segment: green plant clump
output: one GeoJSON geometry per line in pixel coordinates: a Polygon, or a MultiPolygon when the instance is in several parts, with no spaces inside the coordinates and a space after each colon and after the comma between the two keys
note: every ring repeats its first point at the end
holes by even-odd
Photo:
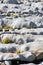
{"type": "Polygon", "coordinates": [[[7,38],[3,39],[2,40],[3,45],[4,44],[13,43],[13,41],[11,39],[7,38]]]}

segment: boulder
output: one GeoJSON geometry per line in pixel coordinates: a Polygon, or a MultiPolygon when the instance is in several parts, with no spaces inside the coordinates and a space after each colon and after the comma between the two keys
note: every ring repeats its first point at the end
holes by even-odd
{"type": "Polygon", "coordinates": [[[26,51],[24,52],[23,52],[19,54],[20,60],[25,61],[29,61],[30,62],[35,60],[36,56],[31,53],[32,52],[26,51]]]}

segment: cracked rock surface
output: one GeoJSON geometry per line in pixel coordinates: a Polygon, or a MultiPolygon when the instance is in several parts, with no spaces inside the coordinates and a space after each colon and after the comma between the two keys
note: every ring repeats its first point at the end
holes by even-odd
{"type": "Polygon", "coordinates": [[[0,65],[43,65],[43,0],[0,0],[0,65]]]}

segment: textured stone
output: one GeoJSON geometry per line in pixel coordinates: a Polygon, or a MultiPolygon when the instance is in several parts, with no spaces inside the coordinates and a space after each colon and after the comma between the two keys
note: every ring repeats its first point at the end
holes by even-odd
{"type": "Polygon", "coordinates": [[[7,65],[11,65],[11,61],[5,61],[5,64],[7,65]]]}
{"type": "Polygon", "coordinates": [[[43,65],[43,62],[39,63],[41,64],[37,64],[39,65],[43,65]]]}
{"type": "Polygon", "coordinates": [[[34,61],[36,56],[32,54],[32,53],[27,51],[27,52],[20,53],[19,58],[20,56],[20,60],[27,61],[32,62],[30,61],[34,61]]]}
{"type": "Polygon", "coordinates": [[[43,2],[43,0],[14,0],[16,1],[12,0],[11,1],[9,0],[5,1],[7,0],[2,0],[1,3],[4,3],[2,2],[6,3],[10,3],[14,4],[15,3],[16,4],[21,3],[32,2],[43,2]]]}
{"type": "MultiPolygon", "coordinates": [[[[1,4],[0,5],[0,27],[5,26],[5,25],[8,26],[12,27],[14,30],[13,31],[11,30],[7,30],[3,29],[3,31],[0,31],[0,61],[1,61],[5,60],[5,64],[8,65],[12,65],[10,63],[11,61],[9,60],[15,60],[13,59],[19,60],[31,62],[27,64],[28,65],[37,65],[33,63],[32,64],[32,60],[33,62],[36,58],[36,60],[40,60],[40,62],[43,58],[43,0],[0,0],[1,2],[0,3],[3,3],[1,4]],[[3,44],[2,43],[2,39],[4,39],[5,38],[9,38],[13,40],[14,42],[15,43],[3,44]],[[8,60],[10,61],[7,61],[8,60]]],[[[40,64],[43,65],[43,62],[39,64],[40,65],[40,64]]]]}
{"type": "Polygon", "coordinates": [[[19,64],[22,65],[37,65],[33,63],[28,63],[30,64],[19,64]]]}

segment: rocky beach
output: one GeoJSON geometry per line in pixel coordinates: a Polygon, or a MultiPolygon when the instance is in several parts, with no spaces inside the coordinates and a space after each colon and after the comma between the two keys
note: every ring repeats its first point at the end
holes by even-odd
{"type": "Polygon", "coordinates": [[[0,65],[43,65],[43,0],[0,0],[0,65]]]}

